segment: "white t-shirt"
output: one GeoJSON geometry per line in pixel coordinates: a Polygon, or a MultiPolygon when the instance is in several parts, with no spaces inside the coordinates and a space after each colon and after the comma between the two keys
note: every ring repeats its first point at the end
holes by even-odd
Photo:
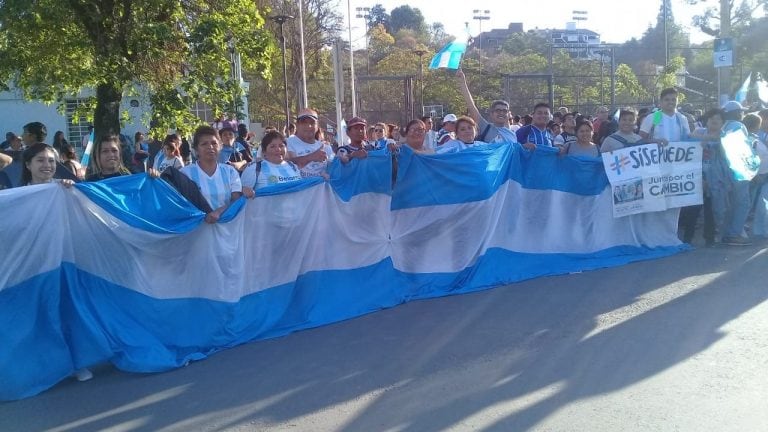
{"type": "Polygon", "coordinates": [[[202,195],[206,198],[213,209],[217,209],[229,203],[232,193],[238,192],[242,192],[242,186],[239,174],[235,168],[229,165],[221,164],[217,164],[217,168],[211,177],[201,169],[197,163],[193,163],[182,168],[181,171],[199,186],[202,195]]]}
{"type": "Polygon", "coordinates": [[[242,173],[241,181],[243,185],[251,188],[256,189],[271,185],[301,180],[302,176],[298,168],[295,164],[285,161],[279,164],[272,163],[264,159],[260,163],[260,171],[257,178],[256,169],[260,162],[255,162],[248,165],[242,173]]]}
{"type": "Polygon", "coordinates": [[[472,147],[475,145],[481,143],[476,141],[472,143],[468,144],[460,140],[455,139],[447,142],[441,146],[436,149],[436,154],[456,153],[472,147]]]}
{"type": "Polygon", "coordinates": [[[164,152],[160,150],[155,157],[153,165],[153,168],[161,172],[163,172],[166,168],[171,167],[175,168],[180,169],[184,166],[183,160],[179,156],[175,156],[171,158],[167,158],[164,152]]]}
{"type": "Polygon", "coordinates": [[[320,175],[325,172],[327,165],[333,160],[334,156],[333,150],[331,146],[320,141],[316,141],[313,143],[307,143],[302,141],[298,136],[294,135],[287,138],[287,143],[288,151],[294,154],[298,157],[305,156],[314,152],[321,148],[323,148],[328,158],[327,158],[326,162],[320,162],[314,161],[309,163],[300,169],[302,177],[322,176],[320,175]]]}
{"type": "Polygon", "coordinates": [[[436,146],[437,136],[437,132],[433,130],[430,130],[426,132],[424,142],[424,147],[426,148],[430,148],[434,149],[436,146]]]}
{"type": "Polygon", "coordinates": [[[680,141],[686,138],[690,135],[690,130],[687,118],[677,111],[671,116],[661,112],[661,122],[654,127],[654,118],[658,115],[654,112],[646,116],[640,126],[640,131],[644,132],[649,134],[651,139],[656,139],[663,138],[670,142],[680,141]],[[653,134],[650,133],[653,128],[653,134]]]}

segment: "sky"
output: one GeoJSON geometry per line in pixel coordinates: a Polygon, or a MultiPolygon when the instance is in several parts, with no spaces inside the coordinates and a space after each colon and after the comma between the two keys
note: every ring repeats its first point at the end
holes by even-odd
{"type": "MultiPolygon", "coordinates": [[[[663,0],[628,1],[624,0],[614,2],[617,6],[609,7],[606,0],[580,0],[576,1],[556,0],[533,2],[535,1],[463,0],[339,0],[339,8],[346,20],[348,5],[348,1],[351,5],[353,17],[357,14],[355,7],[370,7],[378,3],[382,4],[389,13],[393,8],[406,4],[421,10],[427,23],[438,22],[443,23],[448,33],[458,37],[466,35],[465,22],[469,22],[470,34],[475,37],[479,32],[479,21],[472,19],[474,9],[489,10],[490,20],[482,21],[482,30],[486,31],[493,28],[507,28],[510,22],[522,22],[524,30],[539,28],[565,28],[566,22],[572,21],[573,10],[587,11],[587,20],[579,22],[578,27],[592,30],[600,34],[603,43],[621,43],[634,37],[640,38],[650,25],[654,24],[663,0]],[[529,7],[537,4],[545,7],[529,7]]],[[[670,0],[674,19],[688,32],[693,43],[699,43],[712,38],[689,25],[693,16],[702,10],[702,6],[690,6],[683,0],[670,0]]],[[[364,46],[364,24],[362,19],[353,18],[352,40],[355,46],[360,47],[364,46]]],[[[344,30],[344,37],[348,39],[348,30],[344,30]]]]}

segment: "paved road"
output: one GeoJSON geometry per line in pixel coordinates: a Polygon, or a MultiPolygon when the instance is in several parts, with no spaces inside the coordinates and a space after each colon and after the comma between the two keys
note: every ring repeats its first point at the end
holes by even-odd
{"type": "Polygon", "coordinates": [[[248,431],[252,430],[347,431],[525,430],[562,431],[768,431],[768,250],[764,246],[702,249],[669,258],[594,272],[539,279],[474,294],[416,302],[334,325],[232,349],[182,369],[163,374],[133,375],[105,366],[95,369],[96,377],[85,384],[69,380],[34,398],[0,405],[0,431],[141,431],[248,431]]]}

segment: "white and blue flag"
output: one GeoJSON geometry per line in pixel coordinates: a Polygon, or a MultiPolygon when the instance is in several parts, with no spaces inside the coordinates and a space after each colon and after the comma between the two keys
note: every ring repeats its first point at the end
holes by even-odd
{"type": "Polygon", "coordinates": [[[558,149],[540,148],[531,154],[514,142],[497,145],[478,145],[455,154],[417,156],[406,146],[399,150],[397,180],[392,184],[392,156],[386,151],[370,151],[368,157],[343,165],[337,160],[329,166],[330,182],[317,177],[257,189],[256,199],[236,201],[215,225],[203,223],[205,215],[162,180],[139,174],[65,188],[56,183],[0,190],[2,260],[0,273],[0,401],[30,397],[71,376],[74,370],[105,362],[129,372],[160,372],[183,366],[230,347],[344,320],[411,301],[477,291],[538,277],[582,271],[672,255],[688,248],[677,237],[677,209],[612,218],[612,193],[601,160],[558,156],[558,149]]]}
{"type": "Polygon", "coordinates": [[[456,40],[449,43],[440,50],[432,59],[429,68],[432,69],[438,69],[445,68],[454,70],[458,70],[460,67],[461,60],[467,48],[467,42],[456,40]]]}
{"type": "Polygon", "coordinates": [[[745,102],[751,85],[752,79],[752,73],[750,73],[735,94],[734,99],[740,103],[745,102]]]}

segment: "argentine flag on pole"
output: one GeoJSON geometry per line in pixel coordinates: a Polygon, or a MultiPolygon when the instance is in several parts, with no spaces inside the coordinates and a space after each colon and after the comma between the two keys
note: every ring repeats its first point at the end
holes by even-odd
{"type": "Polygon", "coordinates": [[[746,100],[750,85],[751,85],[751,71],[750,73],[744,82],[736,93],[734,99],[740,103],[742,103],[746,100]]]}
{"type": "Polygon", "coordinates": [[[437,69],[444,68],[458,70],[460,66],[461,59],[467,48],[467,41],[460,41],[456,40],[449,43],[440,50],[433,58],[429,67],[431,69],[437,69]]]}

